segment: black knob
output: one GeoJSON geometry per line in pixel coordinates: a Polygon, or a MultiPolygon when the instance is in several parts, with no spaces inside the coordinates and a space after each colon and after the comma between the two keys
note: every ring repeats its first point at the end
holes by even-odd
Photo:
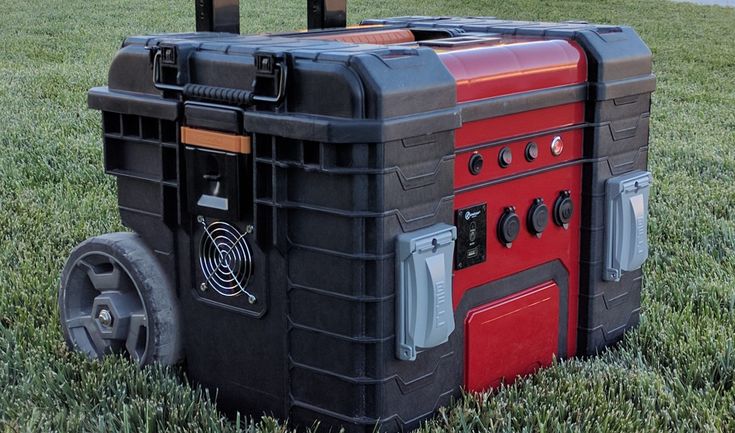
{"type": "Polygon", "coordinates": [[[514,207],[507,207],[498,222],[497,230],[498,240],[507,247],[511,247],[512,243],[518,236],[520,229],[520,219],[516,213],[514,207]]]}
{"type": "Polygon", "coordinates": [[[538,156],[539,152],[537,143],[533,142],[529,142],[526,146],[525,151],[525,157],[528,162],[531,162],[535,160],[538,156]]]}
{"type": "Polygon", "coordinates": [[[478,175],[482,170],[484,162],[482,155],[476,152],[470,157],[469,164],[469,170],[472,175],[478,175]]]}
{"type": "Polygon", "coordinates": [[[572,217],[574,208],[572,200],[570,196],[570,191],[562,191],[559,196],[555,201],[553,218],[556,225],[566,228],[572,217]]]}
{"type": "Polygon", "coordinates": [[[549,213],[548,209],[542,198],[536,198],[528,213],[527,224],[530,232],[538,237],[541,235],[547,226],[549,213]]]}
{"type": "Polygon", "coordinates": [[[512,162],[513,158],[511,149],[509,147],[505,147],[500,150],[498,158],[498,162],[500,166],[500,167],[505,168],[509,166],[512,162]]]}

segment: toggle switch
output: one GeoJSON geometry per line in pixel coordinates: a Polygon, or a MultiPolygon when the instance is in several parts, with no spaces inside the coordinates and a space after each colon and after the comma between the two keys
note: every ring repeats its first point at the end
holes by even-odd
{"type": "Polygon", "coordinates": [[[531,162],[537,159],[539,152],[537,143],[533,142],[529,142],[526,146],[525,151],[525,157],[528,162],[531,162]]]}
{"type": "Polygon", "coordinates": [[[510,166],[513,160],[512,153],[510,147],[505,147],[500,150],[498,157],[498,162],[500,167],[503,168],[510,166]]]}
{"type": "Polygon", "coordinates": [[[469,160],[468,166],[469,170],[472,175],[479,175],[482,170],[484,164],[484,160],[482,156],[478,151],[472,154],[469,160]]]}

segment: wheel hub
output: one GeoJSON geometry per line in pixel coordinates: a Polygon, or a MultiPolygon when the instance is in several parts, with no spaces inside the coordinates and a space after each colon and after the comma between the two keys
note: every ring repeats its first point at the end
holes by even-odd
{"type": "Polygon", "coordinates": [[[103,309],[99,311],[97,318],[100,324],[105,327],[111,327],[113,323],[113,318],[109,310],[107,309],[103,309]]]}
{"type": "Polygon", "coordinates": [[[66,325],[76,346],[92,358],[99,358],[109,353],[127,353],[136,361],[140,362],[144,357],[147,347],[148,322],[142,298],[128,273],[115,258],[101,252],[88,254],[78,259],[70,275],[67,285],[75,287],[73,291],[67,291],[65,306],[66,325]]]}

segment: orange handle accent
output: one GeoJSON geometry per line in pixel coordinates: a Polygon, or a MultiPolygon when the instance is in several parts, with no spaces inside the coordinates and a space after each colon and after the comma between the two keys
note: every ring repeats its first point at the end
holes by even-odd
{"type": "Polygon", "coordinates": [[[386,30],[367,31],[351,32],[343,32],[320,34],[312,36],[307,34],[305,37],[316,39],[333,40],[348,43],[358,43],[382,45],[387,45],[414,42],[415,38],[412,32],[406,29],[390,29],[386,30]]]}
{"type": "Polygon", "coordinates": [[[198,129],[183,126],[181,129],[181,141],[185,144],[230,152],[235,153],[250,154],[252,150],[251,142],[251,138],[247,136],[217,132],[208,130],[198,129]]]}

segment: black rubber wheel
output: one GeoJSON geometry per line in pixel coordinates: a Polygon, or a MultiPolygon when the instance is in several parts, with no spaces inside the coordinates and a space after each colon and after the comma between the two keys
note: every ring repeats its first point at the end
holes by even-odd
{"type": "Polygon", "coordinates": [[[182,344],[179,305],[173,289],[157,259],[136,233],[112,233],[91,238],[83,242],[73,250],[62,272],[58,299],[63,332],[68,346],[85,354],[91,359],[98,359],[109,354],[125,354],[141,366],[153,363],[171,365],[180,361],[182,354],[182,344]]]}

